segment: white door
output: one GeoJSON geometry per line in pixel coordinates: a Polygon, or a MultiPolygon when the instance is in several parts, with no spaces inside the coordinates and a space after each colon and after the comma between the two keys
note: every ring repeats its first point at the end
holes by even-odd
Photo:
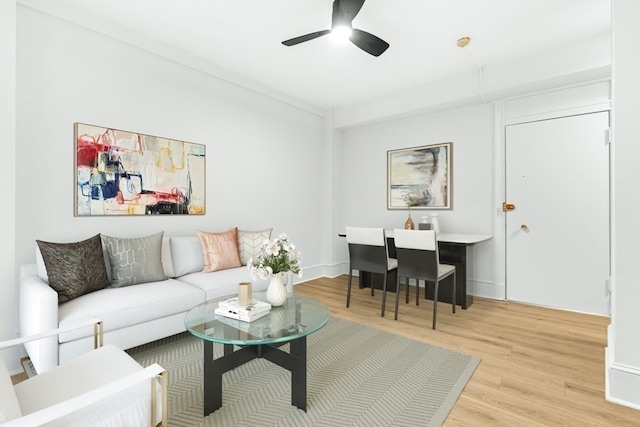
{"type": "Polygon", "coordinates": [[[609,148],[605,137],[609,122],[608,111],[506,126],[506,202],[515,205],[514,209],[506,213],[506,297],[510,300],[570,310],[606,315],[610,314],[606,281],[609,275],[609,148]]]}

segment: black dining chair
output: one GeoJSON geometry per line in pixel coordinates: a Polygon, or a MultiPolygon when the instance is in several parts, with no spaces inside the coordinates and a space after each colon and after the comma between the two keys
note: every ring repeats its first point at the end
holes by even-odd
{"type": "MultiPolygon", "coordinates": [[[[384,275],[383,283],[381,309],[381,315],[383,318],[385,311],[386,293],[389,281],[394,282],[397,265],[397,260],[393,258],[389,258],[386,238],[384,228],[345,227],[349,253],[349,272],[346,307],[350,305],[351,288],[353,272],[355,270],[384,275]]],[[[374,290],[373,283],[371,283],[371,295],[374,296],[374,290]]]]}
{"type": "Polygon", "coordinates": [[[456,270],[454,265],[443,264],[439,263],[439,253],[436,232],[432,230],[414,230],[394,229],[394,235],[397,261],[398,261],[396,284],[395,317],[396,321],[398,317],[398,310],[400,283],[400,278],[404,277],[406,281],[407,302],[408,301],[409,283],[410,278],[416,279],[416,295],[419,300],[419,286],[420,280],[425,280],[425,290],[428,282],[435,282],[432,329],[436,328],[437,307],[439,282],[452,275],[452,312],[455,313],[456,299],[456,270]]]}

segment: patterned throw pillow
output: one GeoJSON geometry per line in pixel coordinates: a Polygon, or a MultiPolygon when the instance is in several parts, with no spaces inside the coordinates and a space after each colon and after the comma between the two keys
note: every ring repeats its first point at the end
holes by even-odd
{"type": "Polygon", "coordinates": [[[111,266],[112,278],[111,287],[120,287],[158,281],[166,280],[162,263],[162,244],[163,232],[140,238],[121,238],[102,235],[102,240],[107,252],[111,266]]]}
{"type": "Polygon", "coordinates": [[[46,268],[49,284],[58,294],[58,302],[64,302],[94,291],[102,289],[109,285],[101,242],[100,233],[89,239],[80,242],[68,243],[54,243],[37,240],[46,268]]]}
{"type": "Polygon", "coordinates": [[[232,268],[241,266],[240,258],[238,250],[237,227],[221,233],[212,233],[197,231],[198,236],[200,240],[203,256],[203,261],[204,265],[203,272],[210,272],[232,268]]]}
{"type": "Polygon", "coordinates": [[[255,259],[260,252],[263,243],[265,239],[269,240],[271,238],[272,228],[256,231],[252,231],[238,230],[238,247],[240,256],[241,264],[246,266],[249,259],[255,259]]]}

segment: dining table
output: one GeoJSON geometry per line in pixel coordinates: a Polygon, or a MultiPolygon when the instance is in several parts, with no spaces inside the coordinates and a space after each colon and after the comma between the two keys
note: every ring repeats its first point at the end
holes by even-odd
{"type": "MultiPolygon", "coordinates": [[[[444,264],[450,264],[456,266],[456,304],[466,311],[473,303],[473,294],[468,292],[472,287],[470,281],[469,273],[473,271],[473,249],[476,244],[490,240],[492,235],[464,233],[448,233],[442,232],[436,234],[439,252],[440,262],[444,264]]],[[[382,289],[383,276],[378,274],[366,272],[359,272],[359,286],[363,288],[372,286],[376,289],[382,289]]],[[[394,242],[393,230],[388,228],[385,232],[388,249],[388,255],[391,259],[396,257],[396,248],[394,242]]],[[[445,292],[440,292],[438,301],[451,303],[451,295],[445,292]]],[[[426,298],[433,300],[434,287],[426,287],[426,298]]],[[[396,292],[395,285],[388,287],[387,291],[396,292]]],[[[339,233],[339,237],[346,237],[346,233],[339,233]]]]}

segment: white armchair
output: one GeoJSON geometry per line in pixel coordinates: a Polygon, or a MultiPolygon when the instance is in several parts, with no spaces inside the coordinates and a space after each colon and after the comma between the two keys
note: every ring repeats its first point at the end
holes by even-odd
{"type": "Polygon", "coordinates": [[[3,360],[0,360],[0,425],[5,426],[38,426],[42,425],[87,426],[167,426],[167,372],[157,364],[144,368],[125,352],[114,345],[102,345],[102,323],[95,318],[69,327],[0,343],[0,350],[19,345],[33,340],[56,335],[71,330],[94,325],[96,348],[66,363],[14,385],[3,360]]]}

